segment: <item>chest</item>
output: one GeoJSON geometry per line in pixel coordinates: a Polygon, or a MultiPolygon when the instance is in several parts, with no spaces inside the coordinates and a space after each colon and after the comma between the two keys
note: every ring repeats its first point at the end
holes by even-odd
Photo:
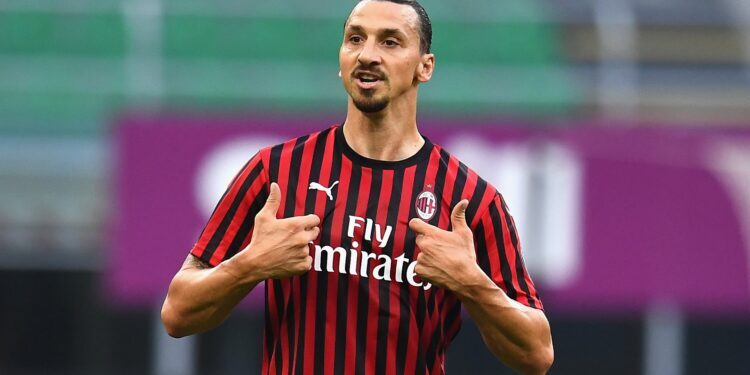
{"type": "Polygon", "coordinates": [[[428,283],[421,281],[414,271],[419,250],[415,243],[416,235],[409,227],[409,221],[415,217],[448,230],[449,200],[437,194],[431,185],[413,183],[409,184],[380,176],[376,179],[360,176],[358,180],[344,179],[324,183],[310,182],[304,185],[304,189],[297,189],[295,195],[287,194],[285,212],[293,215],[314,214],[321,218],[321,234],[310,246],[314,272],[353,276],[358,279],[367,278],[379,281],[400,283],[425,290],[431,287],[428,283]]]}

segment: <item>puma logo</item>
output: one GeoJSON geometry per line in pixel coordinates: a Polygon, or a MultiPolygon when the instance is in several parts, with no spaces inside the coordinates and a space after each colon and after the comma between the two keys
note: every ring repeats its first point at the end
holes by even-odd
{"type": "Polygon", "coordinates": [[[326,187],[316,182],[311,182],[308,189],[311,190],[315,190],[322,191],[326,193],[330,200],[333,200],[333,196],[331,191],[339,182],[340,181],[335,181],[330,187],[326,187]]]}

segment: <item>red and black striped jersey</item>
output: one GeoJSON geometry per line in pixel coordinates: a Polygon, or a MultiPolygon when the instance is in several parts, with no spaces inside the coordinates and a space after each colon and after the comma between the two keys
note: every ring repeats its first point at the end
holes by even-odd
{"type": "Polygon", "coordinates": [[[502,197],[497,190],[447,151],[427,140],[417,153],[405,160],[392,162],[369,159],[357,154],[346,142],[340,125],[263,149],[253,156],[234,179],[216,207],[191,253],[214,266],[241,251],[253,251],[248,247],[253,231],[254,217],[265,203],[271,182],[279,183],[282,195],[278,218],[314,214],[321,218],[321,233],[310,247],[314,267],[306,274],[283,280],[266,280],[262,374],[443,374],[446,349],[459,330],[461,322],[461,304],[454,294],[420,280],[414,271],[415,260],[419,251],[415,244],[415,235],[407,225],[411,218],[419,217],[433,225],[449,230],[451,209],[463,198],[470,201],[465,215],[474,235],[478,262],[483,271],[512,298],[525,305],[541,309],[542,304],[522,260],[519,239],[513,220],[502,197]]]}

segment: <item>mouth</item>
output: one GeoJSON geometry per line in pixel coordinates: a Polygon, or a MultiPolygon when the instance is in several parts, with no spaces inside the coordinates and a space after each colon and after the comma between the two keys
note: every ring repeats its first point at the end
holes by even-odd
{"type": "Polygon", "coordinates": [[[354,77],[358,87],[365,90],[369,90],[373,89],[380,84],[383,80],[381,76],[377,74],[369,72],[359,71],[360,72],[355,72],[354,77]]]}

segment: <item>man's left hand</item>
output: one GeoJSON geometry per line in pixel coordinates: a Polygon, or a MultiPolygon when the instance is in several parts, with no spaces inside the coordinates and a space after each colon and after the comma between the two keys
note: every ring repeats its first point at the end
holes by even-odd
{"type": "Polygon", "coordinates": [[[416,217],[409,222],[409,226],[416,234],[416,244],[420,250],[416,260],[415,272],[422,279],[431,283],[436,286],[455,291],[469,283],[481,270],[477,264],[472,231],[466,221],[465,214],[468,204],[468,200],[463,200],[454,207],[451,215],[452,231],[447,231],[429,224],[416,217]]]}

